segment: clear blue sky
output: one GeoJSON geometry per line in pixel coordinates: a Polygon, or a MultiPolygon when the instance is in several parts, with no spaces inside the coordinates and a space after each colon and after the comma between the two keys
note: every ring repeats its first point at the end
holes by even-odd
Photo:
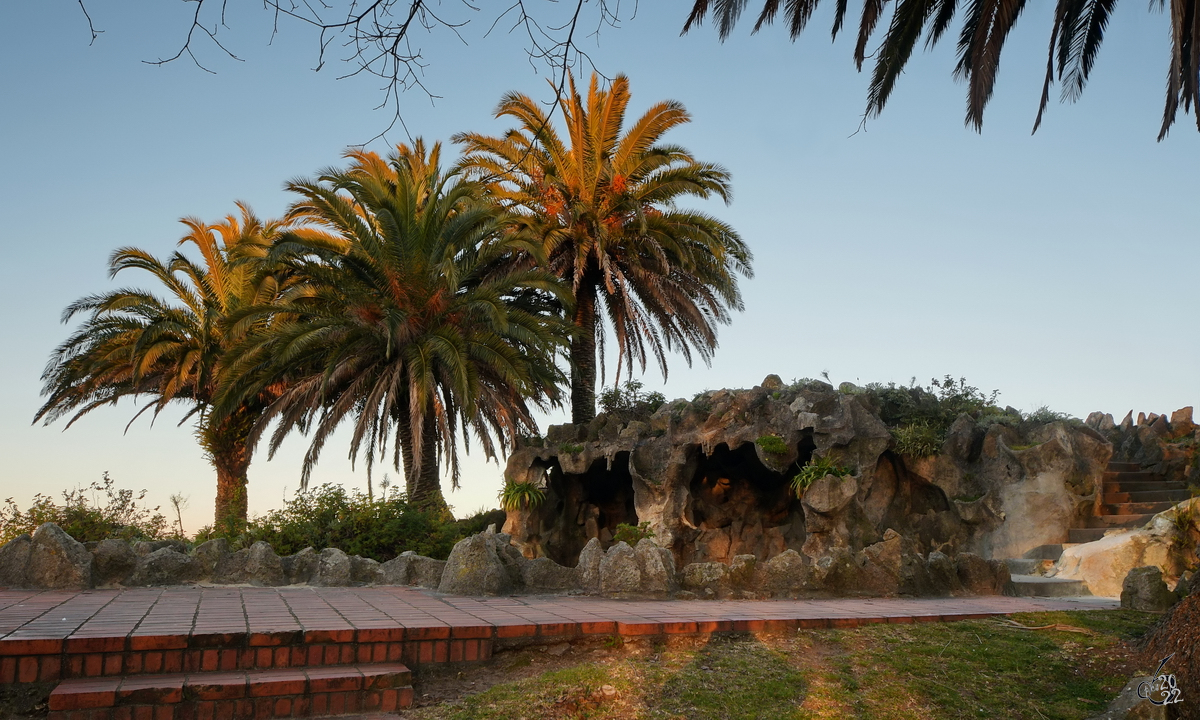
{"type": "MultiPolygon", "coordinates": [[[[635,113],[666,97],[684,102],[695,121],[667,137],[733,172],[733,205],[707,208],[734,224],[755,252],[756,278],[743,283],[746,307],[723,332],[712,368],[673,362],[669,383],[651,371],[642,380],[671,399],[718,387],[749,387],[773,372],[788,380],[828,371],[835,381],[922,381],[949,373],[1001,394],[1000,401],[1027,410],[1042,405],[1081,416],[1093,410],[1167,412],[1198,400],[1196,165],[1200,142],[1192,116],[1183,116],[1166,141],[1156,143],[1167,58],[1167,21],[1135,2],[1121,5],[1084,98],[1074,105],[1053,104],[1037,136],[1029,136],[1044,69],[1049,7],[1029,8],[1009,42],[982,136],[963,127],[964,88],[952,81],[953,42],[913,59],[884,114],[857,134],[868,78],[852,69],[852,37],[828,43],[829,5],[796,45],[777,27],[750,38],[748,24],[722,45],[709,26],[678,38],[686,10],[683,3],[641,3],[637,17],[584,42],[601,71],[631,77],[635,113]]],[[[165,256],[182,234],[183,215],[216,221],[244,199],[263,217],[279,214],[289,201],[282,182],[338,162],[345,145],[367,141],[388,123],[375,80],[336,80],[337,62],[315,74],[315,37],[291,25],[271,42],[269,18],[253,3],[234,3],[223,37],[244,63],[198,47],[213,76],[184,61],[158,68],[141,62],[174,54],[188,25],[190,3],[94,0],[88,6],[103,35],[90,47],[85,21],[72,0],[0,4],[0,137],[3,261],[0,265],[0,304],[7,347],[0,360],[0,494],[25,506],[35,492],[55,493],[110,473],[123,487],[146,488],[157,505],[178,491],[191,498],[185,522],[190,532],[211,519],[215,480],[187,426],[175,427],[181,412],[124,430],[133,406],[97,412],[70,429],[29,425],[39,403],[40,373],[50,351],[68,334],[58,315],[76,297],[116,287],[106,276],[106,259],[117,246],[135,245],[165,256]]],[[[501,131],[491,112],[506,90],[546,96],[546,83],[524,57],[521,38],[498,32],[484,39],[484,22],[463,32],[467,45],[443,34],[421,41],[429,65],[424,81],[441,100],[410,93],[402,97],[408,129],[430,141],[464,130],[501,131]]],[[[251,468],[250,510],[263,513],[296,488],[303,438],[294,438],[275,461],[261,455],[251,468]]],[[[501,471],[472,457],[465,465],[463,489],[448,498],[460,513],[494,504],[501,471]]],[[[314,482],[364,483],[344,459],[346,442],[329,444],[314,482]]]]}

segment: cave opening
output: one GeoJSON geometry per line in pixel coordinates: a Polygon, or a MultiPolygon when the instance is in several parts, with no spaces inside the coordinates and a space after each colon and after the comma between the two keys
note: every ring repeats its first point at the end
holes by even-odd
{"type": "Polygon", "coordinates": [[[758,457],[754,444],[743,443],[732,449],[725,443],[717,445],[710,454],[699,453],[690,487],[690,495],[683,520],[693,529],[692,536],[674,549],[685,563],[713,561],[727,563],[737,554],[751,554],[762,560],[766,560],[790,548],[800,550],[805,538],[803,509],[791,486],[791,480],[813,456],[815,445],[811,433],[802,437],[797,446],[798,458],[782,472],[767,467],[758,457]]]}
{"type": "Polygon", "coordinates": [[[543,549],[546,555],[561,565],[576,566],[582,548],[593,537],[598,538],[605,549],[610,546],[619,524],[637,525],[637,517],[634,503],[633,480],[629,468],[629,452],[618,452],[611,459],[597,458],[583,474],[565,473],[556,459],[548,462],[548,506],[543,511],[543,549]]]}

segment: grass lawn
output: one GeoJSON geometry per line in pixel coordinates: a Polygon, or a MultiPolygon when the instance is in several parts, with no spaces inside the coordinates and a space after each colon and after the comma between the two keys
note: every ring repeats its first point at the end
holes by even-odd
{"type": "Polygon", "coordinates": [[[1126,610],[1021,614],[1012,620],[1031,627],[1058,623],[1088,631],[1024,630],[1002,624],[1001,619],[902,625],[876,625],[850,630],[804,630],[788,635],[723,635],[707,639],[679,638],[664,646],[650,641],[622,643],[615,639],[552,649],[534,648],[498,653],[488,668],[434,671],[418,675],[415,687],[419,707],[404,713],[405,718],[465,720],[550,720],[581,718],[714,719],[859,718],[878,720],[910,718],[1087,718],[1101,711],[1136,671],[1142,670],[1128,641],[1141,636],[1160,616],[1126,610]]]}

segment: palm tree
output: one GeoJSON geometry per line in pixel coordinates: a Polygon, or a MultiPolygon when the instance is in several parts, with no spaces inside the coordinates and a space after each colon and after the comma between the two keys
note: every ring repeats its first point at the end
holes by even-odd
{"type": "Polygon", "coordinates": [[[515,92],[504,96],[495,115],[513,117],[520,125],[498,138],[467,132],[453,138],[467,149],[462,165],[474,175],[488,179],[490,195],[519,219],[526,233],[538,238],[548,270],[570,284],[574,295],[573,334],[570,349],[572,421],[583,424],[594,418],[598,344],[602,355],[605,327],[598,314],[606,314],[619,350],[618,383],[622,360],[631,374],[635,359],[644,370],[648,348],[667,377],[665,350],[679,350],[690,365],[692,348],[708,363],[716,346],[716,324],[729,322],[729,308],[743,309],[735,275],[751,276],[751,253],[733,228],[713,216],[675,206],[680,199],[718,197],[730,201],[729,174],[722,166],[696,161],[683,147],[659,143],[666,132],[691,120],[683,105],[673,101],[658,102],[628,128],[623,126],[630,96],[628,78],[619,74],[605,91],[593,74],[586,99],[580,96],[571,77],[567,95],[558,103],[566,123],[567,141],[563,142],[537,101],[515,92]]]}
{"type": "Polygon", "coordinates": [[[270,302],[287,283],[283,276],[263,263],[272,240],[285,227],[280,221],[261,222],[246,205],[238,203],[240,218],[231,215],[212,226],[192,217],[181,220],[190,230],[178,243],[195,245],[203,260],[198,263],[177,250],[165,262],[133,246],[116,250],[110,260],[110,277],[131,269],[146,271],[167,291],[164,297],[139,289],[124,288],[79,299],[64,310],[63,321],[87,314],[83,324],[54,351],[43,375],[45,402],[34,418],[47,424],[69,415],[68,427],[93,410],[128,397],[148,396],[150,400],[134,415],[134,419],[150,409],[156,416],[175,400],[192,406],[184,419],[195,417],[197,437],[217,475],[216,524],[247,519],[247,473],[252,455],[250,431],[269,400],[273,387],[248,398],[220,418],[211,413],[227,351],[252,327],[228,322],[241,308],[270,302]]]}
{"type": "MultiPolygon", "coordinates": [[[[1026,6],[1026,0],[995,0],[963,3],[958,0],[898,0],[879,47],[870,53],[868,45],[883,16],[888,0],[864,0],[853,59],[860,71],[868,55],[875,55],[875,67],[868,93],[867,116],[876,116],[881,113],[918,40],[925,33],[927,47],[935,46],[946,33],[962,5],[955,78],[967,81],[967,123],[981,132],[985,107],[991,97],[1005,41],[1026,6]]],[[[1039,108],[1033,129],[1036,133],[1049,99],[1050,87],[1056,79],[1062,83],[1062,100],[1076,101],[1085,88],[1117,0],[1057,0],[1050,34],[1047,67],[1039,108]]],[[[1158,140],[1164,139],[1175,120],[1179,107],[1192,110],[1200,129],[1200,103],[1200,0],[1176,0],[1170,3],[1171,42],[1165,107],[1158,140]]],[[[821,0],[799,0],[782,4],[777,0],[765,0],[753,31],[773,22],[782,8],[793,41],[801,34],[821,0]]],[[[711,10],[722,41],[731,33],[746,5],[745,1],[696,0],[682,32],[701,23],[711,10]]],[[[846,0],[838,0],[832,31],[835,38],[843,26],[848,8],[846,0]]],[[[1161,8],[1168,3],[1150,1],[1150,8],[1161,8]]]]}
{"type": "Polygon", "coordinates": [[[270,444],[273,453],[292,430],[312,431],[301,480],[305,484],[329,436],[344,420],[353,420],[350,459],[365,455],[368,470],[391,450],[397,470],[402,462],[410,501],[445,508],[439,477],[439,455],[452,470],[454,486],[458,483],[457,432],[468,442],[473,431],[489,457],[513,444],[517,436],[536,428],[525,398],[540,404],[555,402],[562,375],[553,362],[564,334],[561,319],[544,310],[563,290],[549,273],[504,262],[521,245],[513,234],[503,232],[503,215],[478,199],[478,188],[439,168],[440,145],[428,151],[420,140],[384,158],[371,151],[349,151],[349,169],[327,169],[315,180],[294,180],[288,188],[301,196],[291,213],[325,230],[328,236],[316,239],[283,235],[272,252],[305,280],[264,313],[291,318],[249,338],[238,351],[237,376],[247,380],[229,387],[221,409],[277,378],[290,377],[290,384],[259,422],[260,429],[277,420],[270,444]]]}

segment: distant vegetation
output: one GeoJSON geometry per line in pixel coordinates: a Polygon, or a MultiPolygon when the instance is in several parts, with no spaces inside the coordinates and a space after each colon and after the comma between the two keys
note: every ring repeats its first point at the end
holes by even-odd
{"type": "Polygon", "coordinates": [[[160,513],[158,507],[149,508],[142,504],[146,491],[137,492],[118,488],[106,471],[100,481],[95,481],[88,486],[62,492],[62,503],[56,502],[54,498],[40,493],[35,495],[29,508],[23,512],[11,498],[6,499],[0,514],[0,545],[24,534],[32,534],[37,527],[48,522],[54,522],[74,538],[82,542],[116,538],[128,540],[152,540],[172,536],[167,519],[160,513]]]}

